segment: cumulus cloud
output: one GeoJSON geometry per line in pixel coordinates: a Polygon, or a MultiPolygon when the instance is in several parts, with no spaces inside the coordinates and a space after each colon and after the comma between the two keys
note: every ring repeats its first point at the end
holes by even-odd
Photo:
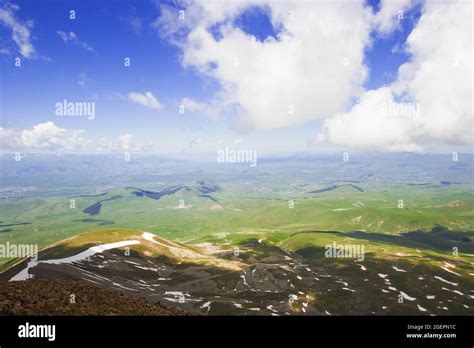
{"type": "Polygon", "coordinates": [[[178,15],[165,6],[161,6],[161,15],[154,24],[161,34],[179,46],[182,51],[182,64],[218,81],[220,87],[215,99],[222,110],[231,107],[238,111],[238,127],[244,130],[271,129],[301,124],[314,119],[326,117],[350,106],[351,99],[362,91],[362,84],[367,75],[367,68],[364,64],[364,49],[370,41],[370,25],[372,12],[365,6],[363,1],[338,2],[285,2],[256,0],[240,2],[194,1],[184,3],[186,20],[177,19],[178,15]],[[256,6],[267,13],[277,33],[276,38],[270,37],[263,41],[237,27],[233,20],[246,10],[256,10],[256,6]]]}
{"type": "Polygon", "coordinates": [[[463,0],[445,1],[428,0],[424,7],[422,16],[417,26],[409,36],[407,40],[407,51],[411,55],[411,59],[399,68],[399,79],[394,86],[394,92],[401,94],[406,93],[408,98],[418,101],[422,106],[422,131],[434,139],[449,143],[467,143],[472,142],[473,100],[472,80],[473,76],[472,64],[473,54],[472,27],[472,3],[463,0]]]}
{"type": "MultiPolygon", "coordinates": [[[[6,3],[0,9],[0,23],[8,28],[12,34],[11,40],[15,43],[20,54],[25,58],[35,58],[36,54],[35,48],[31,42],[31,30],[34,24],[30,21],[24,21],[17,17],[15,13],[19,10],[19,6],[10,3],[6,3]]],[[[5,53],[9,52],[8,48],[5,47],[0,50],[5,53]]]]}
{"type": "Polygon", "coordinates": [[[163,104],[158,101],[153,95],[150,91],[149,91],[142,94],[137,92],[130,92],[127,96],[128,100],[132,102],[133,103],[138,104],[151,109],[158,110],[162,109],[163,108],[163,104]]]}
{"type": "Polygon", "coordinates": [[[411,57],[408,62],[399,67],[397,80],[390,86],[373,91],[367,91],[349,112],[337,115],[324,122],[325,131],[317,135],[318,139],[357,148],[374,148],[379,149],[421,151],[430,144],[468,145],[473,143],[472,67],[473,48],[472,41],[472,21],[471,4],[463,0],[443,1],[429,0],[424,3],[421,19],[408,37],[405,48],[411,57]],[[399,106],[409,103],[419,105],[419,115],[415,117],[397,112],[393,113],[399,106]],[[391,114],[387,114],[380,108],[380,104],[393,106],[391,114]]]}
{"type": "Polygon", "coordinates": [[[350,112],[339,114],[325,121],[324,125],[325,132],[318,133],[316,137],[318,141],[327,141],[336,144],[363,149],[372,149],[376,148],[384,150],[395,151],[420,151],[420,147],[412,140],[421,134],[417,127],[411,127],[416,123],[419,116],[419,108],[417,109],[415,105],[397,103],[390,89],[386,87],[364,93],[359,102],[354,106],[350,112]]]}
{"type": "Polygon", "coordinates": [[[153,24],[160,34],[182,50],[181,65],[218,82],[219,89],[211,100],[196,101],[186,97],[181,102],[187,109],[216,116],[230,108],[237,114],[237,127],[242,130],[264,130],[294,126],[316,119],[322,119],[323,127],[316,139],[355,148],[400,151],[422,151],[431,144],[472,144],[472,14],[470,1],[460,0],[445,1],[431,0],[382,0],[378,10],[373,11],[366,1],[302,2],[286,2],[262,0],[228,2],[191,1],[183,0],[180,7],[185,9],[184,18],[175,9],[165,5],[160,6],[160,15],[153,24]],[[372,45],[371,34],[387,35],[399,28],[401,20],[408,20],[407,12],[419,4],[423,13],[402,47],[410,58],[399,69],[394,83],[374,90],[364,90],[363,84],[369,70],[364,64],[364,54],[372,45]],[[268,15],[276,34],[263,40],[238,27],[236,19],[244,12],[258,10],[268,15]]]}
{"type": "Polygon", "coordinates": [[[0,143],[1,147],[0,148],[4,151],[19,151],[16,149],[20,148],[20,141],[18,133],[12,129],[4,128],[0,127],[0,143]]]}
{"type": "Polygon", "coordinates": [[[74,32],[69,32],[57,31],[58,36],[67,44],[69,44],[69,43],[82,48],[87,51],[92,52],[95,50],[87,43],[80,40],[74,32]]]}
{"type": "Polygon", "coordinates": [[[400,23],[405,19],[405,12],[415,5],[416,2],[420,2],[422,0],[381,0],[380,5],[380,9],[374,17],[374,21],[378,31],[382,34],[387,34],[391,32],[395,29],[400,27],[400,23]]]}
{"type": "Polygon", "coordinates": [[[11,129],[0,128],[0,140],[2,151],[28,151],[39,152],[72,151],[80,149],[86,145],[88,141],[82,137],[84,130],[69,130],[58,127],[52,122],[35,124],[32,129],[19,131],[11,129]]]}
{"type": "Polygon", "coordinates": [[[130,134],[121,134],[117,140],[111,140],[106,138],[102,138],[98,141],[97,148],[99,151],[112,152],[145,152],[151,150],[152,148],[151,144],[141,145],[133,141],[133,136],[130,134]]]}

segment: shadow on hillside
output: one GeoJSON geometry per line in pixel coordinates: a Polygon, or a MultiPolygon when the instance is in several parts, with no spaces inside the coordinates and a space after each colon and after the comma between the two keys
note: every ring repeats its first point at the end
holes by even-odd
{"type": "Polygon", "coordinates": [[[452,252],[454,247],[458,247],[458,252],[465,253],[474,253],[474,243],[472,239],[474,235],[474,231],[452,231],[441,225],[437,225],[429,231],[425,231],[419,230],[403,233],[399,235],[392,235],[374,232],[367,232],[357,231],[349,232],[327,231],[312,230],[297,232],[292,235],[304,233],[323,233],[336,234],[340,236],[348,237],[370,241],[379,242],[411,248],[427,248],[435,251],[452,252]]]}

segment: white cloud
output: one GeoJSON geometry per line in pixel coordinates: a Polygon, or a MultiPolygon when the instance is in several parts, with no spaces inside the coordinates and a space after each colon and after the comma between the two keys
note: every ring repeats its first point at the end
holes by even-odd
{"type": "Polygon", "coordinates": [[[69,32],[57,31],[57,33],[62,40],[67,44],[71,43],[72,44],[76,46],[80,47],[86,50],[87,51],[92,52],[95,50],[90,45],[78,39],[77,35],[73,32],[69,32]]]}
{"type": "Polygon", "coordinates": [[[186,111],[187,110],[188,110],[192,112],[198,112],[203,111],[208,108],[206,103],[201,103],[189,98],[186,98],[186,97],[181,100],[181,105],[183,105],[186,111]]]}
{"type": "MultiPolygon", "coordinates": [[[[401,21],[406,20],[406,11],[410,9],[414,5],[416,0],[381,0],[380,5],[380,10],[376,14],[374,18],[375,24],[379,32],[383,34],[387,34],[391,32],[395,29],[400,27],[401,21]]],[[[421,0],[416,1],[420,2],[421,0]]]]}
{"type": "Polygon", "coordinates": [[[422,106],[422,131],[434,139],[448,143],[472,143],[473,101],[473,71],[472,66],[473,52],[472,30],[473,26],[472,3],[464,0],[445,1],[429,0],[424,7],[424,13],[417,26],[407,38],[407,50],[411,55],[411,59],[399,68],[399,79],[394,87],[394,91],[401,94],[406,93],[408,97],[419,102],[422,106]]]}
{"type": "MultiPolygon", "coordinates": [[[[34,47],[31,42],[31,28],[33,27],[33,23],[30,21],[24,21],[16,17],[15,12],[19,10],[19,6],[9,3],[5,3],[0,10],[0,24],[2,24],[11,30],[12,35],[11,39],[16,45],[20,54],[25,58],[35,58],[36,52],[34,47]]],[[[2,52],[9,52],[8,48],[1,48],[2,52]]]]}
{"type": "Polygon", "coordinates": [[[124,134],[119,136],[118,143],[119,148],[125,151],[129,151],[133,149],[134,148],[134,144],[132,142],[132,135],[128,134],[124,134]]]}
{"type": "Polygon", "coordinates": [[[154,97],[150,91],[144,93],[143,94],[135,92],[130,92],[127,96],[129,101],[136,104],[142,105],[142,106],[156,110],[159,110],[163,108],[163,105],[154,97]]]}
{"type": "Polygon", "coordinates": [[[101,138],[97,144],[97,148],[99,151],[112,152],[144,152],[148,151],[152,149],[152,144],[142,145],[138,144],[133,141],[133,136],[130,134],[121,134],[117,140],[112,140],[105,138],[101,138]]]}
{"type": "Polygon", "coordinates": [[[11,129],[0,128],[0,140],[2,151],[65,151],[71,151],[79,149],[87,144],[87,140],[82,137],[83,130],[69,130],[57,127],[53,122],[38,123],[30,130],[26,130],[18,131],[11,129]]]}
{"type": "Polygon", "coordinates": [[[182,23],[168,7],[162,7],[162,16],[155,21],[155,26],[159,31],[182,49],[182,62],[184,66],[196,69],[199,73],[217,80],[221,86],[214,99],[222,110],[232,107],[239,112],[238,127],[242,129],[272,129],[300,124],[314,119],[326,117],[349,107],[352,98],[362,91],[362,84],[367,74],[367,68],[363,65],[364,49],[370,41],[370,24],[372,15],[370,9],[364,6],[364,1],[334,2],[284,2],[255,0],[231,2],[205,1],[185,2],[186,18],[182,23]],[[274,27],[278,29],[278,39],[270,38],[262,42],[233,25],[232,20],[254,5],[261,6],[269,15],[274,27]],[[220,33],[221,39],[216,39],[210,30],[213,25],[220,33]]]}
{"type": "Polygon", "coordinates": [[[396,103],[390,89],[385,87],[373,91],[369,91],[363,94],[358,104],[355,105],[350,112],[337,115],[324,122],[325,132],[317,134],[316,139],[319,141],[328,141],[335,144],[364,149],[371,149],[376,148],[391,151],[420,151],[420,147],[412,140],[418,135],[417,128],[412,127],[418,116],[414,113],[404,112],[400,112],[402,104],[396,103]]]}
{"type": "Polygon", "coordinates": [[[206,115],[215,120],[219,118],[219,113],[226,108],[228,104],[224,98],[215,98],[208,102],[199,102],[194,100],[190,98],[184,97],[181,101],[181,103],[184,107],[184,111],[197,112],[206,115]]]}
{"type": "Polygon", "coordinates": [[[17,151],[20,147],[20,141],[17,131],[16,133],[13,129],[9,129],[0,127],[0,149],[3,151],[17,151]]]}
{"type": "Polygon", "coordinates": [[[422,150],[432,144],[468,145],[473,143],[472,59],[473,55],[472,34],[472,3],[460,0],[446,1],[428,0],[424,5],[422,15],[417,25],[407,38],[406,49],[411,56],[408,62],[402,65],[399,69],[397,81],[389,87],[367,92],[360,98],[360,103],[354,106],[350,112],[338,115],[326,121],[324,133],[318,135],[318,139],[325,139],[337,144],[358,148],[368,148],[396,150],[422,150]],[[394,102],[394,98],[399,102],[419,103],[420,109],[418,118],[388,115],[381,112],[380,104],[394,102]]]}
{"type": "Polygon", "coordinates": [[[316,138],[348,147],[397,151],[422,151],[428,146],[436,144],[464,145],[473,143],[472,84],[472,3],[464,0],[441,1],[437,0],[382,0],[380,10],[374,14],[365,1],[303,2],[287,2],[258,0],[230,2],[182,1],[186,19],[179,19],[177,10],[161,5],[161,15],[153,24],[160,34],[182,50],[182,65],[218,82],[219,88],[212,100],[198,101],[184,97],[181,103],[190,110],[217,115],[229,109],[237,112],[237,126],[244,130],[262,130],[295,126],[316,119],[323,119],[323,129],[316,138]],[[369,70],[364,64],[364,51],[372,46],[370,33],[386,35],[400,28],[400,20],[409,20],[411,8],[421,3],[422,15],[405,43],[400,46],[411,58],[399,68],[396,80],[392,85],[365,92],[362,86],[369,70]],[[245,11],[257,8],[267,13],[277,33],[277,38],[269,37],[263,42],[236,26],[234,19],[245,11]],[[407,107],[416,105],[417,115],[395,111],[407,107]]]}

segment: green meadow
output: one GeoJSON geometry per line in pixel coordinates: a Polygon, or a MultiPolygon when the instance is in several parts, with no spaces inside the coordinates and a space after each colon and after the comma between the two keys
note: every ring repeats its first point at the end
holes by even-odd
{"type": "MultiPolygon", "coordinates": [[[[474,224],[473,198],[471,193],[466,193],[468,187],[438,188],[390,187],[373,190],[367,185],[360,185],[364,192],[345,186],[327,192],[315,193],[281,190],[261,193],[241,190],[239,184],[226,184],[217,192],[211,193],[214,201],[206,197],[199,197],[192,183],[186,183],[187,189],[155,199],[133,195],[133,188],[119,188],[111,190],[100,196],[85,195],[50,197],[18,197],[0,200],[0,220],[3,225],[25,223],[31,224],[1,227],[0,240],[14,243],[37,244],[41,248],[56,242],[88,231],[115,228],[146,230],[172,240],[188,243],[212,242],[237,244],[248,238],[265,238],[275,244],[294,239],[288,246],[295,250],[295,240],[305,239],[298,244],[305,245],[309,243],[321,245],[330,240],[315,241],[313,236],[293,238],[293,234],[306,231],[331,231],[346,232],[361,231],[367,234],[398,236],[417,231],[430,232],[436,225],[457,233],[469,232],[474,224]],[[86,208],[102,200],[100,213],[92,215],[82,212],[86,208]],[[106,200],[115,196],[121,197],[113,200],[106,200]]],[[[387,239],[384,243],[391,248],[399,248],[387,239]]],[[[149,187],[148,190],[159,190],[159,187],[149,187]]]]}

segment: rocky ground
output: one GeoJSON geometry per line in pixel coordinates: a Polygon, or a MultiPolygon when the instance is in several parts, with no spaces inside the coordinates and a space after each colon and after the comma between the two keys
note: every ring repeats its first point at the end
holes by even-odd
{"type": "MultiPolygon", "coordinates": [[[[269,244],[262,240],[250,239],[240,244],[237,256],[232,250],[216,250],[209,260],[220,260],[211,262],[182,262],[164,256],[151,255],[151,244],[126,254],[119,248],[101,251],[86,258],[75,257],[63,259],[60,263],[47,263],[52,256],[46,252],[40,255],[40,261],[23,272],[26,266],[26,261],[0,274],[0,279],[17,279],[8,283],[0,283],[0,314],[34,314],[163,315],[187,314],[216,315],[420,315],[471,314],[474,295],[471,266],[462,261],[438,256],[412,256],[418,263],[411,262],[402,253],[391,259],[382,259],[367,255],[362,263],[351,259],[325,257],[323,248],[307,247],[291,251],[269,244]],[[71,294],[75,295],[75,304],[70,304],[71,294]],[[239,266],[230,268],[230,264],[239,266]]],[[[185,246],[178,248],[174,243],[171,249],[186,256],[192,250],[185,246]]],[[[160,246],[170,243],[160,239],[160,246]]]]}
{"type": "Polygon", "coordinates": [[[158,303],[153,304],[144,299],[135,297],[119,292],[98,287],[84,281],[61,279],[32,279],[18,282],[0,282],[0,315],[185,315],[185,311],[158,303]]]}

